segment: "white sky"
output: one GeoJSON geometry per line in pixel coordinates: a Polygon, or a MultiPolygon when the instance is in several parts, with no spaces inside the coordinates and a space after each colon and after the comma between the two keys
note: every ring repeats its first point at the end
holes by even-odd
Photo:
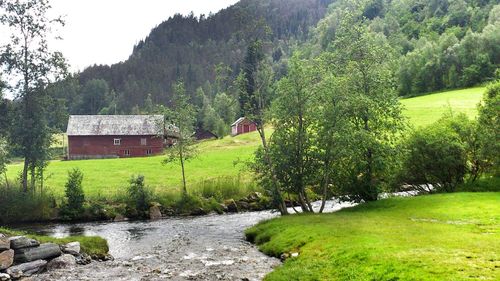
{"type": "Polygon", "coordinates": [[[73,71],[79,71],[90,65],[97,64],[113,64],[127,59],[132,52],[134,45],[146,37],[153,28],[177,13],[186,15],[193,11],[195,15],[214,13],[237,2],[237,0],[51,0],[52,12],[56,15],[65,16],[66,24],[58,33],[64,40],[51,42],[51,48],[62,52],[69,62],[73,71]]]}

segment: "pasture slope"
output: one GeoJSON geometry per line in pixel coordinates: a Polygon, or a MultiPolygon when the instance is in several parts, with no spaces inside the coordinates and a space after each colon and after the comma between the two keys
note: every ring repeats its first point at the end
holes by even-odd
{"type": "MultiPolygon", "coordinates": [[[[45,173],[46,179],[46,186],[56,195],[63,195],[66,180],[68,171],[74,168],[80,168],[84,174],[84,180],[83,185],[86,196],[93,198],[98,197],[110,198],[122,192],[127,185],[131,176],[141,174],[145,176],[146,183],[157,192],[177,192],[181,183],[180,166],[174,163],[162,165],[163,156],[145,158],[114,159],[98,160],[72,161],[51,161],[45,173]]],[[[188,184],[194,184],[204,180],[222,177],[231,177],[235,178],[239,176],[243,179],[248,179],[243,162],[253,158],[253,153],[259,144],[258,133],[254,133],[233,137],[227,137],[221,140],[203,141],[199,146],[200,156],[187,163],[186,169],[188,184]]],[[[410,122],[415,126],[427,125],[435,121],[448,109],[448,104],[455,112],[463,112],[474,118],[485,87],[469,89],[445,92],[401,100],[405,108],[404,114],[409,117],[410,122]]],[[[22,167],[21,164],[13,164],[8,167],[8,178],[13,179],[17,177],[22,167]]]]}
{"type": "Polygon", "coordinates": [[[417,127],[429,125],[436,121],[447,111],[451,109],[455,112],[465,113],[470,118],[475,118],[477,115],[477,107],[481,100],[486,89],[485,87],[475,87],[466,89],[449,91],[410,98],[401,99],[401,102],[405,108],[404,115],[409,118],[411,124],[417,127]]]}
{"type": "Polygon", "coordinates": [[[299,253],[298,257],[288,258],[284,264],[276,269],[264,279],[268,281],[285,280],[441,280],[500,280],[500,192],[492,193],[463,193],[428,195],[409,198],[392,198],[364,204],[334,213],[326,214],[293,215],[262,222],[246,231],[247,239],[256,243],[264,253],[278,257],[283,253],[299,253]]]}

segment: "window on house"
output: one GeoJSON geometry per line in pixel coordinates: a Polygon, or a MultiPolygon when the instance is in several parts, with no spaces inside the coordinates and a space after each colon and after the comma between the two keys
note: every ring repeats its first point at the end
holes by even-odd
{"type": "Polygon", "coordinates": [[[124,155],[126,156],[130,156],[130,150],[124,150],[124,155]]]}
{"type": "Polygon", "coordinates": [[[147,139],[145,138],[141,138],[141,144],[142,146],[146,146],[147,144],[147,139]]]}
{"type": "Polygon", "coordinates": [[[147,149],[146,151],[146,155],[151,155],[152,153],[152,149],[147,149]]]}
{"type": "Polygon", "coordinates": [[[114,145],[117,146],[121,145],[121,139],[114,139],[114,145]]]}

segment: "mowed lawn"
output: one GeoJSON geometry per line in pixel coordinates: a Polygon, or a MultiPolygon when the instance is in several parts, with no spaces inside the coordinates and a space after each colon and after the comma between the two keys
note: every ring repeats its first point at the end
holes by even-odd
{"type": "Polygon", "coordinates": [[[256,242],[261,250],[270,255],[278,256],[282,253],[299,253],[298,257],[289,259],[267,276],[265,280],[441,280],[500,280],[500,193],[463,193],[430,195],[411,198],[393,198],[365,204],[330,214],[296,215],[275,219],[261,223],[247,231],[247,237],[256,242]]]}
{"type": "Polygon", "coordinates": [[[410,123],[417,127],[428,125],[436,121],[450,108],[455,112],[463,112],[471,118],[475,118],[477,115],[477,106],[480,102],[486,89],[485,87],[476,87],[467,89],[450,91],[432,94],[411,98],[401,100],[401,103],[405,106],[404,115],[408,117],[410,121],[410,123]]]}
{"type": "MultiPolygon", "coordinates": [[[[159,192],[177,190],[181,187],[181,168],[177,163],[161,164],[166,156],[157,156],[153,157],[117,159],[67,161],[51,161],[44,175],[47,179],[45,185],[57,195],[63,195],[68,172],[74,168],[79,168],[84,174],[83,186],[86,195],[92,197],[111,197],[121,193],[128,185],[128,180],[134,175],[145,175],[146,184],[159,192]]],[[[200,153],[197,158],[186,163],[186,172],[188,184],[194,184],[203,180],[226,176],[237,177],[241,174],[244,178],[246,171],[245,166],[242,162],[247,161],[253,157],[253,153],[259,144],[258,134],[256,132],[236,137],[227,137],[223,139],[203,142],[198,145],[200,153]]],[[[10,179],[16,178],[22,168],[22,164],[9,165],[7,174],[10,179]]]]}

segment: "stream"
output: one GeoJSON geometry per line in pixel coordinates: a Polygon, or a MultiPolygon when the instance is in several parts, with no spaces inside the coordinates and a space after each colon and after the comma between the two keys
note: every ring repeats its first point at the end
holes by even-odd
{"type": "MultiPolygon", "coordinates": [[[[22,229],[56,237],[66,237],[74,235],[97,235],[107,239],[111,254],[115,259],[111,261],[95,262],[85,266],[48,272],[40,275],[34,276],[32,280],[260,280],[275,267],[281,264],[278,259],[266,256],[253,245],[244,239],[244,230],[263,220],[272,218],[279,215],[268,211],[220,215],[210,215],[201,217],[171,218],[154,221],[144,221],[109,223],[60,224],[28,225],[22,229]]],[[[326,211],[330,212],[353,205],[350,203],[341,203],[328,201],[326,211]]],[[[319,208],[319,202],[315,202],[315,208],[319,208]]]]}

